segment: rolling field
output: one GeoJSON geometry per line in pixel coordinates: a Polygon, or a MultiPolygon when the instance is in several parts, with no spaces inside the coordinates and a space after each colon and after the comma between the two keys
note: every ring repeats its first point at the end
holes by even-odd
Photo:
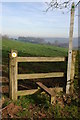
{"type": "Polygon", "coordinates": [[[65,48],[58,47],[47,45],[34,44],[30,43],[26,43],[18,41],[9,40],[7,39],[3,39],[2,42],[3,57],[6,56],[7,56],[8,52],[10,52],[11,49],[16,49],[19,53],[19,57],[20,55],[27,56],[66,56],[67,54],[67,49],[65,48]]]}

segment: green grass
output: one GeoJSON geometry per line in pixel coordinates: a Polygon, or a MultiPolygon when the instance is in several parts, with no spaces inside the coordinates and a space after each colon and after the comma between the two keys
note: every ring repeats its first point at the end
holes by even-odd
{"type": "Polygon", "coordinates": [[[21,56],[23,55],[24,56],[67,56],[67,49],[65,48],[57,47],[48,45],[34,44],[30,43],[26,43],[18,41],[9,40],[7,39],[3,39],[2,42],[3,57],[6,56],[7,58],[8,51],[9,53],[11,49],[14,49],[18,51],[20,57],[21,56]]]}
{"type": "Polygon", "coordinates": [[[41,112],[46,114],[46,118],[47,116],[49,119],[49,115],[53,116],[51,109],[52,111],[52,107],[49,102],[49,98],[48,95],[44,94],[45,95],[41,94],[37,94],[39,95],[35,94],[33,95],[28,96],[20,97],[18,101],[15,102],[16,105],[21,106],[22,106],[23,111],[18,113],[17,115],[21,117],[28,117],[30,120],[31,117],[35,118],[38,117],[36,118],[40,117],[38,115],[40,110],[41,112]],[[32,108],[30,108],[31,105],[32,108]]]}

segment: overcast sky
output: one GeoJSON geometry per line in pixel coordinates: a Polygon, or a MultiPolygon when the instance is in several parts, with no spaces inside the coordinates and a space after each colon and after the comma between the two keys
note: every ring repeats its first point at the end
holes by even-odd
{"type": "MultiPolygon", "coordinates": [[[[70,11],[69,13],[61,14],[63,13],[59,10],[48,11],[47,13],[43,12],[45,11],[47,7],[45,3],[39,2],[3,2],[2,5],[2,32],[3,34],[7,34],[13,36],[27,36],[44,37],[68,37],[69,35],[70,19],[70,11]]],[[[78,35],[78,19],[77,14],[78,16],[77,10],[77,8],[75,14],[74,31],[74,37],[77,37],[78,35]]],[[[0,15],[1,17],[1,13],[0,11],[0,15]]]]}

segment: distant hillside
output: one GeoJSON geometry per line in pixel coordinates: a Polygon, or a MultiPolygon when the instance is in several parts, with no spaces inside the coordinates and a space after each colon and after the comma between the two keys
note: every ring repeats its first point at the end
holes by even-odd
{"type": "MultiPolygon", "coordinates": [[[[68,48],[69,46],[69,38],[70,37],[66,38],[61,37],[63,38],[57,37],[52,37],[54,38],[48,37],[49,38],[43,37],[45,38],[35,37],[31,37],[17,36],[10,36],[8,37],[9,39],[18,40],[20,41],[33,43],[36,44],[34,43],[39,44],[49,44],[50,45],[63,47],[68,48]]],[[[73,38],[73,49],[76,48],[76,50],[79,46],[80,48],[80,37],[77,37],[73,38]]],[[[4,34],[3,39],[5,36],[4,34]]]]}
{"type": "Polygon", "coordinates": [[[20,41],[33,43],[37,43],[41,44],[45,43],[45,40],[42,38],[30,37],[18,37],[19,42],[20,41]]]}
{"type": "MultiPolygon", "coordinates": [[[[67,47],[68,49],[69,43],[69,38],[58,38],[54,37],[56,38],[45,38],[45,41],[50,43],[56,45],[57,42],[57,45],[63,47],[67,47]]],[[[73,38],[73,48],[78,47],[78,45],[79,39],[77,38],[73,38]]]]}
{"type": "MultiPolygon", "coordinates": [[[[49,44],[57,46],[64,47],[68,48],[69,46],[69,38],[56,38],[58,37],[50,38],[45,38],[47,37],[42,38],[30,37],[18,37],[17,39],[13,38],[16,40],[19,40],[20,41],[33,43],[42,44],[49,44]]],[[[73,38],[73,48],[78,48],[79,42],[79,38],[73,38]]]]}
{"type": "Polygon", "coordinates": [[[67,53],[68,49],[59,47],[51,46],[52,45],[47,45],[41,44],[43,45],[39,44],[26,43],[18,41],[17,41],[5,39],[3,39],[2,42],[2,49],[3,57],[8,57],[8,53],[9,53],[11,49],[16,49],[18,51],[19,55],[20,57],[20,55],[23,56],[67,56],[67,53]]]}

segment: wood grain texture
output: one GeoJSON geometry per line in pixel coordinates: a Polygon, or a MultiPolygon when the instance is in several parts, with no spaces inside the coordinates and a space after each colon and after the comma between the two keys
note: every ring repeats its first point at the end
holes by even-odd
{"type": "MultiPolygon", "coordinates": [[[[31,95],[35,93],[35,94],[41,92],[41,90],[39,86],[38,89],[25,90],[23,90],[17,91],[17,96],[18,96],[31,95]]],[[[53,92],[56,91],[57,93],[64,90],[62,89],[64,88],[59,88],[61,87],[57,88],[49,88],[48,87],[49,91],[53,92]]],[[[46,92],[46,91],[45,90],[45,92],[46,92]]],[[[50,94],[49,93],[49,95],[50,95],[50,94]]]]}
{"type": "Polygon", "coordinates": [[[71,70],[70,78],[71,80],[70,93],[73,94],[74,86],[74,82],[75,70],[75,65],[76,59],[77,51],[73,51],[72,53],[72,57],[71,70]]]}
{"type": "Polygon", "coordinates": [[[74,20],[74,14],[75,8],[74,10],[75,7],[74,2],[71,7],[71,14],[70,27],[69,40],[69,47],[68,56],[68,60],[67,73],[67,83],[66,90],[66,94],[69,94],[70,92],[70,86],[71,80],[70,82],[71,78],[70,80],[71,69],[72,55],[72,46],[73,34],[74,20]],[[74,6],[74,7],[73,8],[73,6],[74,6]]]}
{"type": "Polygon", "coordinates": [[[53,92],[47,87],[40,82],[36,82],[37,85],[50,95],[53,95],[55,93],[53,92]]]}
{"type": "MultiPolygon", "coordinates": [[[[16,96],[17,90],[17,60],[16,62],[17,56],[16,57],[12,57],[12,52],[14,52],[14,50],[11,50],[11,52],[9,56],[10,58],[9,63],[10,61],[9,66],[9,85],[10,83],[9,92],[10,97],[13,101],[17,100],[17,94],[16,96]]],[[[15,52],[16,52],[16,51],[15,50],[15,52]]]]}
{"type": "Polygon", "coordinates": [[[64,75],[64,73],[62,72],[55,72],[51,73],[42,73],[30,74],[19,74],[17,75],[17,79],[33,79],[42,78],[46,78],[59,77],[63,77],[64,75]]]}
{"type": "Polygon", "coordinates": [[[65,57],[18,57],[17,60],[17,62],[56,62],[65,61],[65,57]]]}
{"type": "Polygon", "coordinates": [[[33,89],[29,90],[25,90],[17,91],[17,96],[22,96],[27,95],[31,95],[37,92],[38,92],[39,89],[33,89]]]}

